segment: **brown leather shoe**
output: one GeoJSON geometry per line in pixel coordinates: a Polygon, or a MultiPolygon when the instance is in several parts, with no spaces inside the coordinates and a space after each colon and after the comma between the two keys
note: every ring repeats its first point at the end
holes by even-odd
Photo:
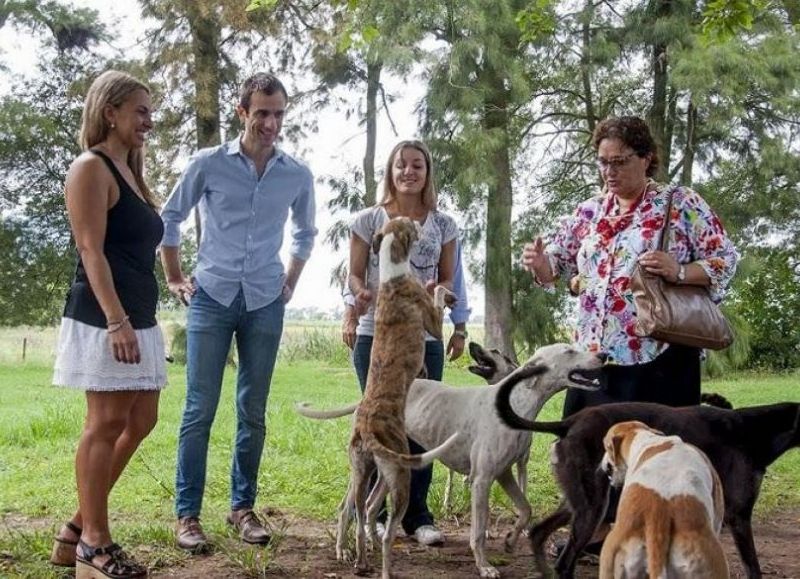
{"type": "Polygon", "coordinates": [[[195,517],[183,517],[178,519],[176,530],[177,542],[178,547],[187,550],[198,552],[204,550],[207,546],[207,538],[204,533],[200,524],[199,518],[195,517]]]}
{"type": "Polygon", "coordinates": [[[243,510],[233,511],[228,515],[227,520],[228,524],[232,525],[238,532],[240,537],[244,542],[252,544],[265,544],[269,542],[271,538],[269,533],[252,509],[241,509],[243,510]]]}

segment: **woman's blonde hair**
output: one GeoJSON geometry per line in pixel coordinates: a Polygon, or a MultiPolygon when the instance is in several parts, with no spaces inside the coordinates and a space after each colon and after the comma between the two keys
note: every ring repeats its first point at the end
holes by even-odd
{"type": "MultiPolygon", "coordinates": [[[[143,83],[129,74],[114,70],[110,70],[103,73],[94,80],[87,93],[84,104],[79,141],[81,147],[85,151],[106,140],[111,128],[104,115],[105,106],[120,107],[136,90],[143,90],[150,94],[150,89],[143,83]]],[[[128,154],[127,163],[132,172],[138,187],[145,200],[153,207],[158,206],[154,195],[146,184],[143,177],[144,153],[144,147],[131,149],[128,154]]]]}
{"type": "Polygon", "coordinates": [[[395,158],[402,150],[408,148],[417,150],[422,153],[426,163],[426,180],[422,192],[422,202],[424,207],[428,210],[437,210],[437,194],[435,186],[433,163],[430,151],[424,143],[418,140],[406,140],[398,143],[393,149],[389,155],[384,176],[383,195],[379,205],[387,205],[395,199],[396,193],[392,177],[392,169],[395,158]]]}

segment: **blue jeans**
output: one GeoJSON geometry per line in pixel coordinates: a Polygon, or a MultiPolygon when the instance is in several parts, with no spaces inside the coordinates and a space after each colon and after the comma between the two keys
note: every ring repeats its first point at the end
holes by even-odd
{"type": "MultiPolygon", "coordinates": [[[[433,474],[433,464],[424,468],[411,470],[409,502],[408,508],[402,522],[403,528],[407,534],[413,534],[418,527],[425,525],[431,525],[435,522],[427,506],[427,498],[433,474]]],[[[373,340],[372,336],[360,335],[356,339],[353,354],[353,362],[358,378],[362,394],[366,387],[372,344],[373,340]]],[[[425,355],[424,362],[428,379],[440,381],[442,379],[444,364],[444,346],[442,341],[425,341],[425,355]]],[[[424,448],[409,438],[410,453],[419,454],[425,452],[424,448]]],[[[377,517],[383,523],[386,519],[386,512],[383,508],[377,517]]]]}
{"type": "Polygon", "coordinates": [[[231,509],[235,510],[254,507],[257,491],[257,479],[266,431],[265,418],[269,389],[283,327],[284,303],[281,297],[265,307],[247,312],[241,290],[229,308],[219,304],[198,287],[190,303],[187,320],[187,393],[179,437],[176,482],[176,515],[182,517],[200,515],[205,484],[209,436],[219,402],[224,370],[232,339],[235,334],[239,361],[236,396],[237,428],[231,475],[231,509]]]}

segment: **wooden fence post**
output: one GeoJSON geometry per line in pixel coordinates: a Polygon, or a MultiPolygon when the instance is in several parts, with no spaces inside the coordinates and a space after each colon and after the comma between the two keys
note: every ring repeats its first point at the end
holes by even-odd
{"type": "Polygon", "coordinates": [[[27,341],[27,337],[23,337],[22,354],[22,361],[24,362],[26,358],[27,341]]]}

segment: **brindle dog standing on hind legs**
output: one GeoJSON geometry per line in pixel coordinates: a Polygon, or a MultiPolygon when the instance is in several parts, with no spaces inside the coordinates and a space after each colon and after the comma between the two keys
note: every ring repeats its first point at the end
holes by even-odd
{"type": "Polygon", "coordinates": [[[391,547],[409,500],[410,468],[418,468],[428,464],[455,442],[458,432],[437,448],[417,456],[410,456],[404,421],[404,413],[408,388],[423,368],[425,331],[441,340],[443,311],[446,300],[455,298],[444,287],[436,286],[433,299],[410,272],[409,255],[412,244],[419,238],[418,226],[409,218],[396,218],[389,221],[373,242],[373,250],[380,253],[380,273],[375,318],[375,332],[365,394],[357,410],[349,450],[351,476],[347,493],[340,510],[336,544],[337,559],[343,559],[346,533],[354,509],[356,518],[356,567],[359,572],[367,572],[365,514],[374,533],[376,515],[386,495],[390,496],[392,508],[382,541],[382,577],[388,579],[391,575],[391,547]],[[380,480],[367,500],[368,487],[371,474],[377,468],[380,480]]]}

